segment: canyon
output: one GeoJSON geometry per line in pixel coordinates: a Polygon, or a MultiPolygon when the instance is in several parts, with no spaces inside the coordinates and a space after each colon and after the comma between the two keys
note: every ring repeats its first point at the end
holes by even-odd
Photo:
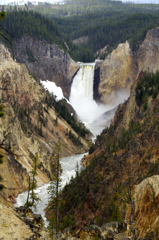
{"type": "MultiPolygon", "coordinates": [[[[148,32],[144,40],[140,46],[137,52],[133,52],[128,41],[124,43],[119,44],[117,48],[112,51],[102,62],[97,62],[95,67],[94,86],[94,99],[98,102],[108,104],[114,102],[119,97],[124,94],[128,97],[130,88],[137,77],[141,70],[146,71],[156,71],[158,68],[158,47],[159,29],[158,27],[149,31],[148,32]]],[[[20,63],[24,63],[27,67],[31,74],[33,74],[42,80],[47,80],[55,82],[57,86],[61,87],[66,98],[69,98],[70,94],[70,90],[73,78],[79,69],[79,64],[73,61],[65,52],[57,47],[59,46],[47,44],[45,41],[34,39],[28,36],[25,36],[18,40],[14,41],[16,52],[15,57],[20,63]]]]}
{"type": "MultiPolygon", "coordinates": [[[[9,155],[5,155],[5,162],[0,169],[0,172],[6,183],[6,187],[9,188],[12,184],[12,188],[17,188],[17,191],[4,190],[7,198],[13,199],[20,192],[24,191],[28,186],[28,173],[32,168],[32,157],[38,151],[40,165],[37,178],[40,185],[49,181],[49,170],[50,172],[49,160],[51,156],[53,144],[58,140],[61,140],[63,144],[63,156],[67,156],[87,151],[88,149],[89,136],[87,141],[81,138],[81,145],[77,146],[69,139],[68,132],[71,131],[74,136],[78,138],[78,135],[72,127],[61,117],[57,113],[54,108],[48,108],[48,107],[44,100],[46,96],[47,92],[39,83],[35,81],[29,73],[24,65],[14,62],[7,49],[1,44],[0,49],[1,54],[0,61],[0,74],[1,88],[7,90],[1,91],[1,103],[4,107],[5,116],[0,119],[1,131],[1,142],[7,147],[8,145],[11,149],[11,152],[16,152],[16,157],[13,153],[9,155]],[[39,120],[39,110],[43,116],[41,117],[47,121],[43,126],[39,120]],[[39,134],[40,123],[42,128],[42,132],[40,136],[39,134]],[[23,118],[19,118],[21,114],[23,118]],[[29,110],[29,116],[27,115],[29,110]]],[[[70,111],[72,112],[71,106],[70,111]]],[[[66,104],[64,100],[64,105],[66,104]]]]}
{"type": "MultiPolygon", "coordinates": [[[[88,239],[93,239],[98,232],[94,230],[85,229],[85,226],[94,225],[102,225],[107,222],[114,221],[121,221],[124,217],[129,227],[130,218],[133,210],[132,209],[133,203],[135,207],[133,215],[134,227],[135,225],[134,234],[137,230],[138,239],[149,237],[154,240],[158,235],[158,201],[157,178],[153,176],[158,174],[158,108],[159,99],[157,94],[155,97],[150,94],[147,96],[146,107],[142,104],[137,103],[137,94],[142,93],[138,88],[139,84],[151,68],[152,73],[158,71],[157,48],[159,42],[158,35],[159,27],[148,32],[145,39],[139,48],[137,53],[138,59],[135,64],[135,74],[132,78],[132,84],[130,90],[130,96],[124,103],[119,105],[112,122],[109,128],[105,127],[101,135],[97,137],[95,145],[90,148],[89,153],[83,160],[82,164],[86,169],[81,173],[80,177],[76,178],[64,189],[62,198],[67,199],[66,203],[62,205],[62,209],[64,216],[71,215],[75,222],[75,233],[78,234],[80,230],[84,228],[83,235],[88,239]],[[73,191],[73,196],[68,194],[73,191]],[[150,64],[148,64],[149,57],[150,55],[150,64]],[[152,57],[155,50],[154,59],[152,57]],[[78,200],[76,197],[78,194],[78,200]]],[[[117,47],[118,51],[110,54],[118,57],[120,56],[119,49],[123,49],[123,44],[117,47]]],[[[126,64],[125,76],[131,76],[132,72],[126,64]]],[[[123,87],[126,83],[125,78],[121,78],[123,81],[123,87]]],[[[114,94],[120,87],[114,87],[114,94]]],[[[125,64],[125,57],[121,63],[125,64]]],[[[125,232],[124,235],[128,237],[129,234],[125,232]]],[[[130,45],[126,43],[128,50],[130,45]]],[[[130,63],[135,61],[131,58],[130,63]]],[[[99,65],[101,67],[105,60],[99,65]]],[[[106,62],[110,57],[108,55],[106,62]]],[[[109,67],[106,72],[109,73],[109,67]]],[[[117,72],[120,74],[119,68],[117,72]]],[[[109,96],[108,92],[105,96],[109,96]]],[[[112,73],[112,80],[114,75],[112,73]]]]}
{"type": "MultiPolygon", "coordinates": [[[[101,228],[87,229],[85,225],[102,225],[109,221],[119,220],[125,217],[127,225],[130,218],[132,207],[126,199],[129,194],[128,189],[132,188],[131,196],[135,203],[134,221],[136,221],[135,227],[138,232],[138,237],[154,236],[158,230],[158,158],[158,120],[159,96],[154,99],[149,95],[148,100],[148,107],[146,111],[136,103],[136,86],[144,75],[144,71],[156,72],[159,68],[158,62],[159,40],[159,28],[149,30],[137,53],[133,53],[128,42],[122,43],[106,57],[103,62],[96,62],[94,82],[94,98],[98,102],[106,104],[114,102],[120,94],[126,97],[130,96],[124,103],[119,105],[109,128],[105,128],[89,150],[91,133],[87,133],[85,138],[80,137],[81,145],[77,145],[67,136],[70,130],[78,139],[78,133],[59,115],[54,107],[48,104],[52,99],[48,92],[39,83],[38,79],[52,81],[62,88],[65,97],[69,98],[73,79],[80,67],[77,63],[55,45],[50,45],[43,41],[26,36],[15,42],[16,53],[14,61],[9,52],[4,46],[0,44],[0,88],[5,90],[0,90],[1,103],[4,107],[5,116],[0,119],[0,138],[2,143],[11,149],[11,154],[4,154],[4,162],[1,166],[0,171],[5,183],[4,196],[0,196],[1,204],[6,204],[13,215],[11,208],[15,198],[19,193],[27,189],[28,185],[28,173],[32,168],[32,157],[38,152],[40,165],[37,178],[39,186],[49,181],[50,173],[49,160],[52,153],[52,147],[57,140],[61,140],[63,144],[63,156],[68,156],[89,151],[88,155],[84,157],[83,164],[86,168],[80,178],[75,178],[63,193],[62,197],[67,200],[63,206],[64,214],[73,214],[76,223],[75,231],[80,239],[95,239],[96,233],[101,234],[101,228]],[[132,126],[131,138],[124,138],[132,126]],[[43,125],[39,119],[39,112],[43,120],[43,125]],[[121,139],[126,142],[120,147],[121,139]],[[42,125],[42,135],[38,132],[42,125]],[[22,113],[23,121],[19,118],[22,113]],[[68,192],[73,192],[70,197],[68,192]]],[[[125,224],[122,232],[118,232],[116,238],[127,234],[125,224]]],[[[74,110],[68,105],[70,115],[74,110]]],[[[67,105],[66,101],[62,100],[64,105],[67,105]]]]}

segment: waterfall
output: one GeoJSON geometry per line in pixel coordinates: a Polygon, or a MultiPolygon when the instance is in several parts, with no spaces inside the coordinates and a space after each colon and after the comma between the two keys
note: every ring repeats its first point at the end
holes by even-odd
{"type": "Polygon", "coordinates": [[[80,68],[78,72],[74,78],[73,83],[71,87],[70,102],[71,100],[72,104],[75,104],[76,101],[78,101],[79,96],[82,96],[87,98],[91,100],[93,100],[93,89],[94,73],[95,63],[86,64],[82,63],[80,63],[80,68]]]}
{"type": "Polygon", "coordinates": [[[71,85],[70,99],[69,99],[71,104],[75,110],[80,120],[84,122],[92,122],[97,118],[103,113],[106,111],[106,107],[102,105],[99,106],[93,99],[93,91],[94,75],[95,63],[80,63],[80,68],[73,80],[72,87],[71,85]]]}
{"type": "MultiPolygon", "coordinates": [[[[93,91],[94,75],[95,63],[85,64],[80,62],[80,68],[76,76],[74,77],[73,82],[71,87],[70,100],[71,105],[72,105],[81,121],[85,122],[85,124],[91,131],[96,137],[99,133],[103,130],[104,126],[109,126],[110,122],[110,118],[112,118],[115,112],[115,109],[111,110],[114,106],[108,105],[98,105],[93,99],[93,91]],[[103,126],[100,126],[101,122],[97,118],[102,115],[105,111],[109,111],[103,117],[105,121],[103,126]],[[108,123],[107,124],[106,119],[109,119],[108,123]]],[[[75,168],[77,161],[80,165],[80,162],[84,154],[80,154],[61,159],[63,171],[62,176],[62,188],[66,183],[66,182],[72,175],[75,176],[75,168]]],[[[38,193],[38,197],[43,201],[37,205],[38,213],[42,215],[46,221],[45,217],[44,209],[48,203],[48,199],[47,188],[49,186],[49,182],[36,190],[36,193],[38,193]]],[[[26,203],[27,195],[27,190],[21,194],[19,194],[16,200],[17,202],[14,206],[20,206],[26,203]]],[[[52,83],[46,81],[49,91],[52,91],[54,89],[55,93],[59,92],[52,83]]],[[[117,99],[118,105],[119,103],[117,99]]],[[[95,136],[94,138],[93,140],[95,140],[95,136]]]]}
{"type": "MultiPolygon", "coordinates": [[[[81,121],[85,122],[86,127],[88,127],[94,135],[93,141],[95,140],[95,136],[99,134],[103,130],[104,126],[109,126],[110,122],[110,118],[112,118],[114,114],[116,109],[109,111],[114,106],[108,105],[98,105],[93,99],[93,91],[94,75],[95,63],[88,64],[80,63],[80,68],[76,76],[74,77],[73,82],[71,87],[70,100],[71,105],[72,105],[81,121]],[[103,117],[105,121],[103,126],[99,125],[102,123],[97,118],[107,111],[108,111],[103,117]],[[108,124],[106,121],[108,118],[108,124]]],[[[72,175],[75,176],[75,168],[77,161],[80,165],[80,162],[84,154],[80,154],[61,159],[63,171],[62,176],[62,188],[66,183],[66,182],[72,175]]],[[[47,188],[49,186],[49,182],[36,190],[36,193],[38,193],[38,197],[43,201],[38,203],[37,207],[39,215],[41,213],[43,217],[46,221],[45,217],[44,209],[48,203],[48,199],[47,188]]],[[[17,202],[14,206],[20,206],[26,203],[27,195],[27,190],[21,194],[19,194],[16,200],[17,202]]],[[[51,83],[49,81],[47,86],[50,92],[54,87],[56,86],[51,87],[51,83]]],[[[55,87],[55,92],[58,92],[56,88],[55,87]]]]}

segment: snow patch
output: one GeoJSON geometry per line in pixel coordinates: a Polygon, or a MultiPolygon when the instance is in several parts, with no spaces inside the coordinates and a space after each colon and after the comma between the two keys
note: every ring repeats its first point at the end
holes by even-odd
{"type": "Polygon", "coordinates": [[[58,101],[64,98],[62,89],[60,88],[62,87],[57,87],[55,83],[48,80],[44,81],[39,80],[41,81],[40,82],[43,86],[43,87],[49,91],[49,92],[54,94],[55,97],[56,95],[56,100],[58,100],[58,101]]]}

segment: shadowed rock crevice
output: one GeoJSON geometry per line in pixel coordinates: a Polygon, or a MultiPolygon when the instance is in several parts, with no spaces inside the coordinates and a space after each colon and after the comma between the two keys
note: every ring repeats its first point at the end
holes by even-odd
{"type": "Polygon", "coordinates": [[[100,80],[100,66],[96,64],[95,68],[94,77],[93,92],[94,93],[93,96],[94,100],[98,102],[100,101],[100,95],[98,91],[100,80]]]}

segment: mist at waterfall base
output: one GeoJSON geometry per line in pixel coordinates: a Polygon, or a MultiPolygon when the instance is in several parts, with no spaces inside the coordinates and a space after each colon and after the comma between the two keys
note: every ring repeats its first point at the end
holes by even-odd
{"type": "MultiPolygon", "coordinates": [[[[93,131],[93,129],[97,125],[103,129],[103,125],[100,124],[105,120],[104,125],[109,127],[110,123],[110,118],[114,117],[113,116],[112,114],[105,119],[102,118],[103,113],[107,112],[112,109],[113,109],[118,105],[128,98],[130,94],[130,90],[126,90],[118,91],[116,94],[113,104],[106,105],[102,104],[97,104],[95,100],[93,98],[93,91],[94,73],[95,63],[86,64],[80,63],[80,68],[78,72],[74,78],[71,88],[70,99],[69,98],[70,103],[75,110],[78,117],[81,121],[85,123],[86,127],[91,128],[90,130],[93,131]],[[97,120],[98,118],[98,121],[94,121],[97,120]],[[93,128],[92,127],[93,124],[93,128]]],[[[114,112],[115,114],[115,109],[114,112]]]]}
{"type": "MultiPolygon", "coordinates": [[[[129,91],[121,91],[123,92],[118,92],[116,95],[114,103],[112,104],[105,105],[96,103],[95,101],[90,99],[86,97],[81,94],[76,95],[76,99],[75,103],[70,97],[70,102],[71,104],[75,110],[80,120],[86,124],[91,122],[93,123],[100,115],[101,117],[103,113],[108,111],[112,109],[121,103],[122,103],[129,97],[130,93],[129,91]]],[[[100,126],[100,121],[99,124],[100,126]]]]}
{"type": "MultiPolygon", "coordinates": [[[[74,79],[71,87],[70,102],[77,114],[80,120],[85,123],[86,127],[94,134],[94,138],[92,140],[94,141],[96,136],[99,135],[105,126],[109,126],[111,120],[114,115],[115,111],[114,107],[129,97],[129,91],[123,91],[117,93],[115,102],[111,105],[104,105],[102,104],[98,105],[93,99],[93,87],[94,73],[95,63],[90,64],[86,64],[80,63],[80,68],[77,74],[74,79]],[[106,120],[103,113],[107,112],[112,109],[114,109],[106,114],[106,120]],[[104,125],[101,126],[101,123],[104,119],[104,125]]],[[[61,187],[62,189],[72,176],[75,176],[75,168],[78,161],[79,166],[81,161],[81,160],[86,153],[84,153],[61,159],[62,167],[63,171],[62,176],[62,183],[61,187]]],[[[49,201],[49,197],[47,189],[49,185],[49,182],[40,187],[35,191],[38,195],[38,196],[42,201],[37,204],[37,213],[42,215],[42,216],[45,221],[45,226],[47,226],[44,209],[45,209],[49,201]]],[[[57,100],[64,98],[62,91],[59,87],[57,87],[55,83],[48,81],[42,83],[46,88],[55,95],[57,96],[57,100]]],[[[25,204],[27,197],[27,191],[25,191],[16,198],[17,204],[16,202],[15,206],[21,206],[25,204]]]]}

